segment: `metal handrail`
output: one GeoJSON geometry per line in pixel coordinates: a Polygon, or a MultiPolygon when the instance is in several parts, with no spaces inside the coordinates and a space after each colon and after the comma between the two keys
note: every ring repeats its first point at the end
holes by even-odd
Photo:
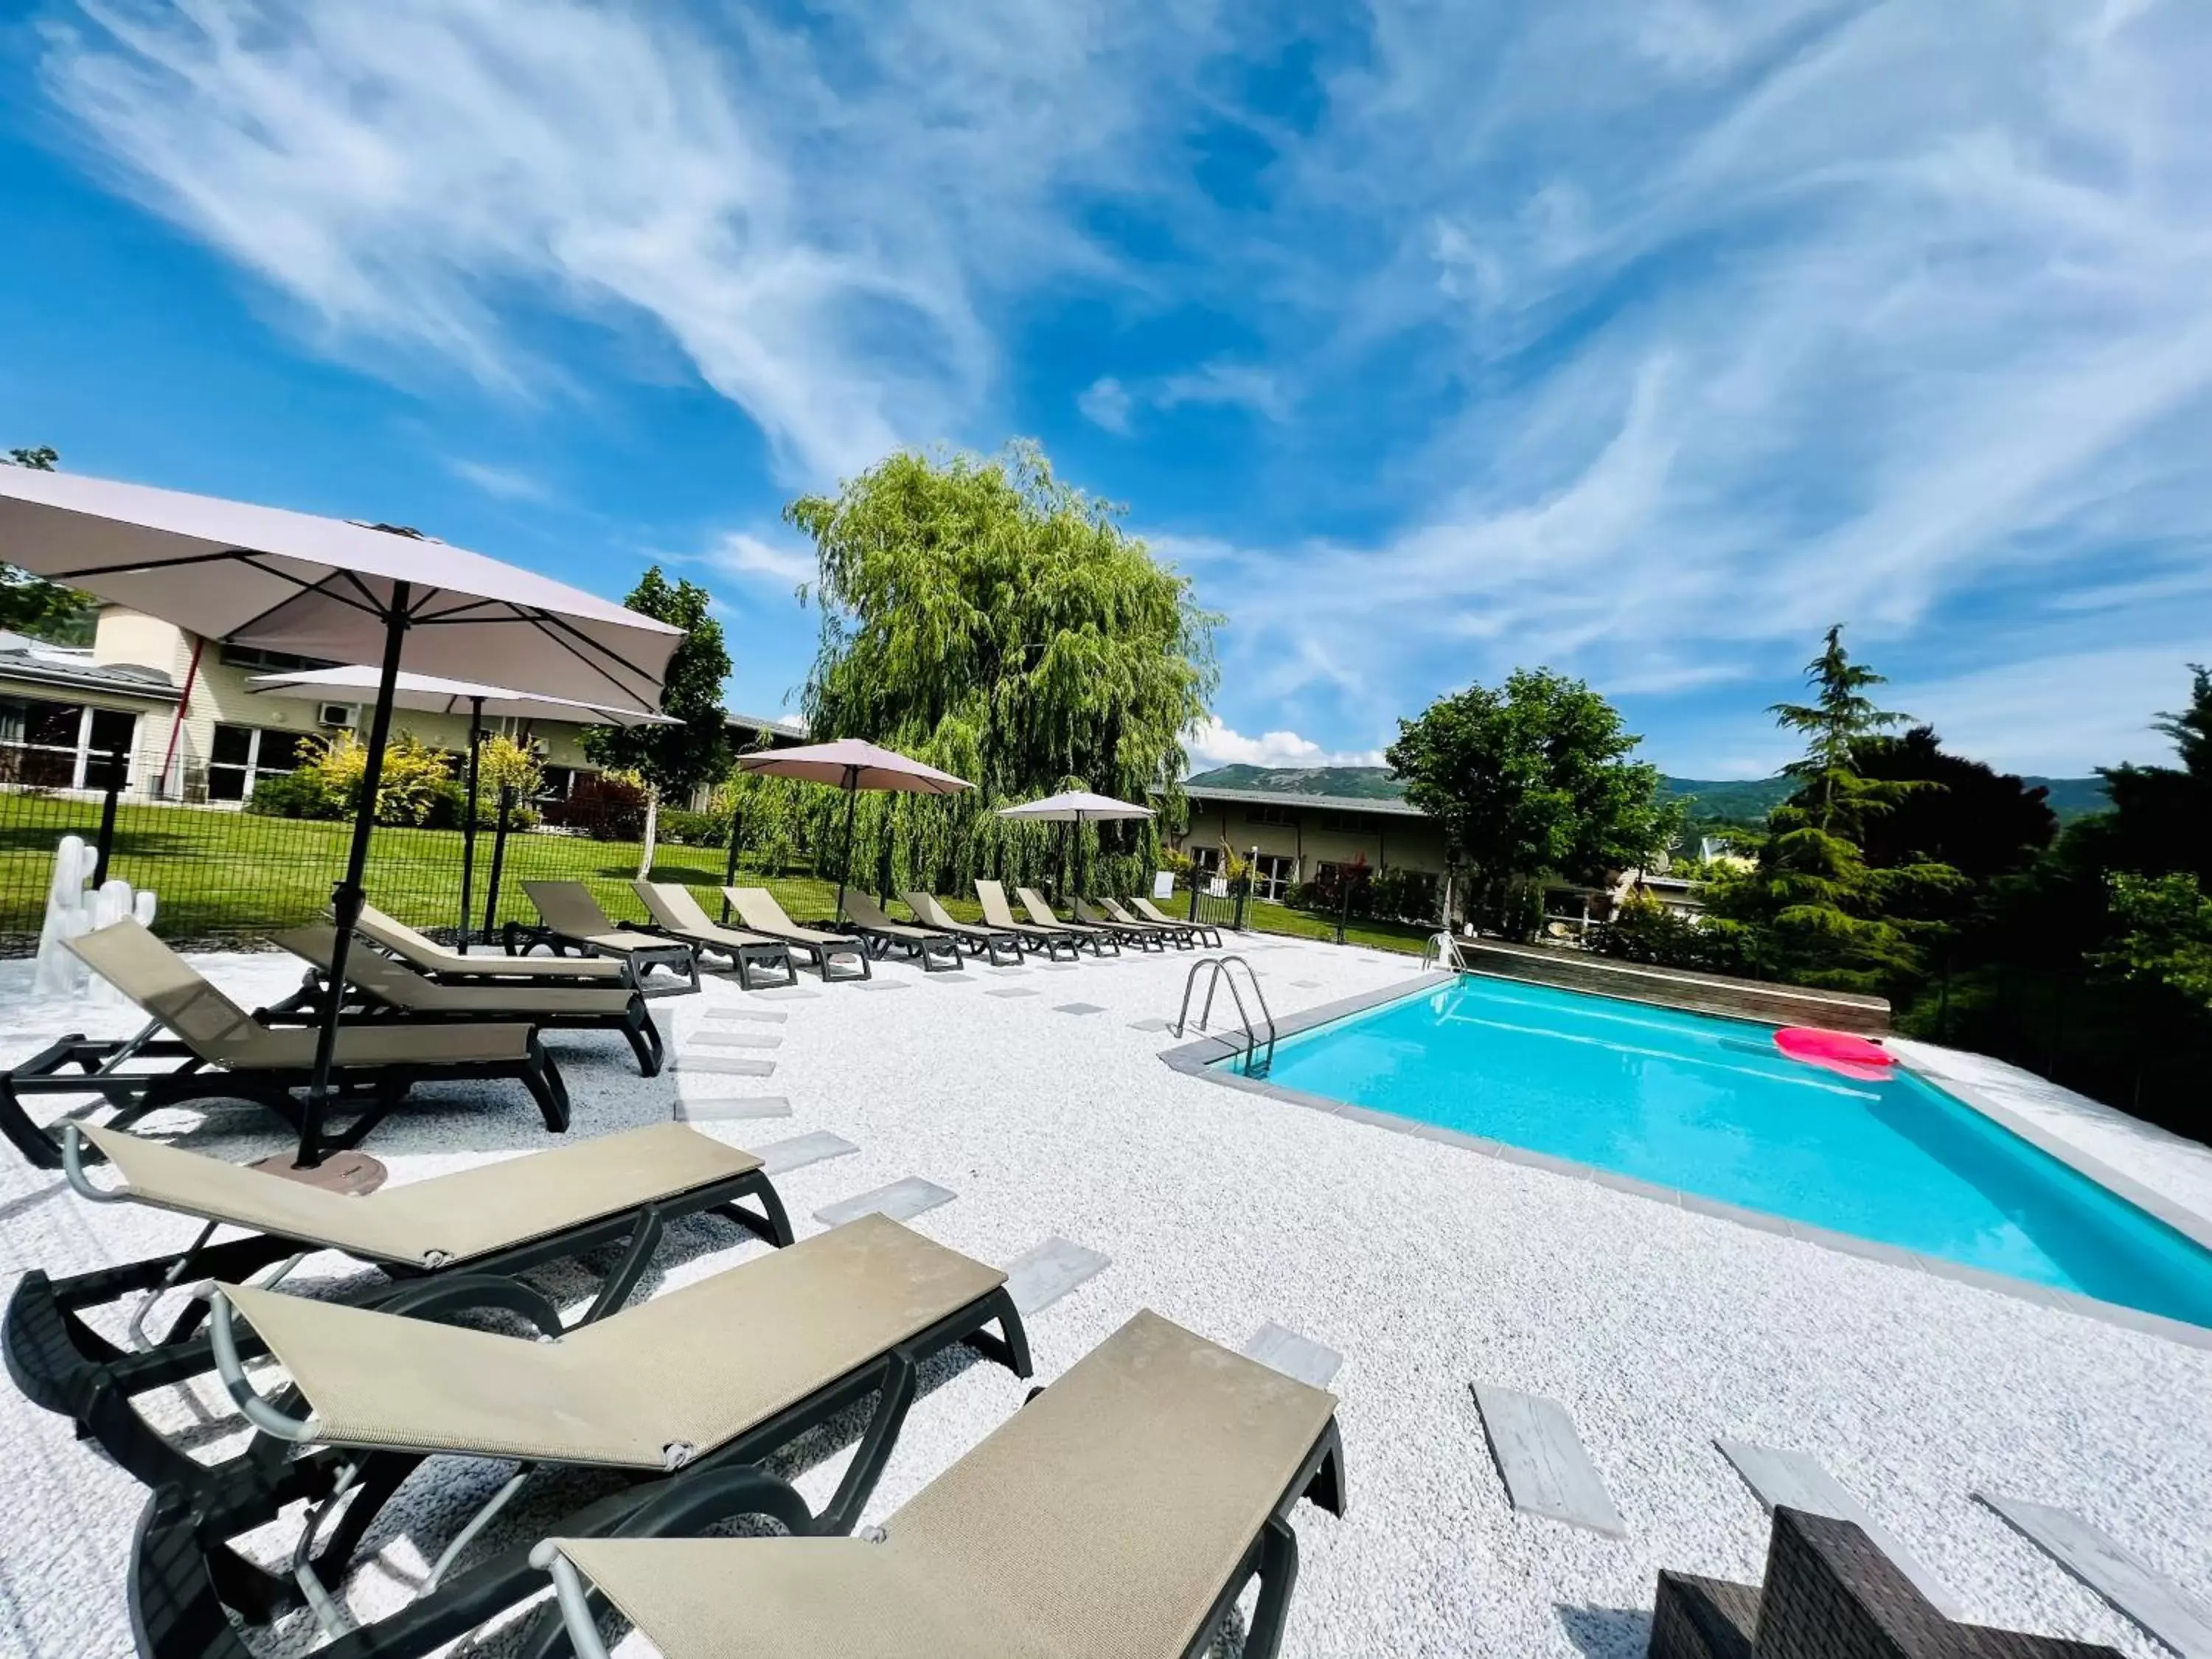
{"type": "Polygon", "coordinates": [[[1457,939],[1449,932],[1440,930],[1431,936],[1425,945],[1421,959],[1421,968],[1425,971],[1432,965],[1455,972],[1465,972],[1468,970],[1461,955],[1457,939]]]}
{"type": "Polygon", "coordinates": [[[1193,963],[1186,977],[1185,990],[1173,1033],[1180,1038],[1186,1030],[1190,1001],[1199,971],[1210,969],[1206,996],[1200,1012],[1200,1029],[1208,1028],[1214,996],[1220,985],[1226,982],[1237,1007],[1245,1041],[1243,1057],[1247,1074],[1263,1073],[1271,1068],[1277,1042],[1277,1027],[1254,968],[1242,955],[1226,954],[1218,957],[1208,957],[1193,963]],[[1253,989],[1267,1028],[1266,1056],[1256,1062],[1258,1036],[1231,967],[1243,965],[1253,989]]]}

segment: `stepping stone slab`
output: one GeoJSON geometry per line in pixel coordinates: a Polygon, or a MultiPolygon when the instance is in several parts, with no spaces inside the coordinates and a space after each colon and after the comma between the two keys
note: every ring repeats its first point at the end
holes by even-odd
{"type": "Polygon", "coordinates": [[[856,988],[866,991],[886,991],[909,988],[910,981],[872,978],[860,983],[856,988]]]}
{"type": "Polygon", "coordinates": [[[747,1030],[711,1030],[694,1033],[685,1040],[688,1043],[712,1047],[763,1048],[779,1048],[783,1039],[780,1035],[747,1030]]]}
{"type": "Polygon", "coordinates": [[[2185,1659],[2212,1659],[2212,1613],[2094,1524],[2070,1510],[1984,1492],[1977,1498],[2125,1616],[2185,1659]]]}
{"type": "Polygon", "coordinates": [[[742,1008],[717,1007],[708,1010],[705,1017],[709,1019],[780,1024],[787,1023],[790,1015],[782,1012],[742,1008]]]}
{"type": "Polygon", "coordinates": [[[1497,1466],[1515,1510],[1579,1526],[1613,1538],[1625,1538],[1626,1528],[1601,1478],[1583,1449],[1570,1414],[1555,1401],[1476,1383],[1471,1386],[1497,1466]]]}
{"type": "Polygon", "coordinates": [[[791,1107],[787,1097],[749,1097],[678,1101],[674,1112],[678,1122],[708,1122],[791,1116],[791,1107]]]}
{"type": "Polygon", "coordinates": [[[1310,980],[1303,980],[1291,982],[1295,988],[1320,988],[1321,981],[1310,980]]]}
{"type": "Polygon", "coordinates": [[[1327,1389],[1342,1364],[1342,1356],[1325,1346],[1302,1336],[1275,1322],[1264,1323],[1241,1351],[1243,1355],[1316,1389],[1327,1389]]]}
{"type": "Polygon", "coordinates": [[[1079,964],[1066,963],[1048,963],[1043,964],[1043,971],[1064,973],[1081,970],[1079,964]]]}
{"type": "Polygon", "coordinates": [[[919,1177],[908,1177],[823,1207],[814,1212],[816,1219],[827,1226],[836,1226],[873,1212],[894,1220],[903,1220],[952,1200],[957,1196],[952,1191],[919,1177]]]}
{"type": "Polygon", "coordinates": [[[765,1077],[774,1074],[776,1064],[775,1060],[734,1055],[681,1052],[676,1057],[676,1066],[678,1073],[710,1073],[765,1077]]]}
{"type": "Polygon", "coordinates": [[[1073,1002],[1066,1004],[1055,1006],[1055,1011],[1072,1015],[1087,1015],[1105,1012],[1102,1006],[1079,1002],[1073,1002]]]}
{"type": "Polygon", "coordinates": [[[1036,996],[1040,994],[1034,989],[1027,988],[1006,988],[989,991],[986,994],[999,998],[1015,998],[1036,996]]]}
{"type": "Polygon", "coordinates": [[[1887,1531],[1812,1455],[1721,1438],[1715,1443],[1768,1513],[1783,1505],[1856,1524],[1941,1613],[1955,1621],[1965,1616],[1957,1599],[1887,1531]]]}
{"type": "Polygon", "coordinates": [[[1007,1269],[1007,1286],[1023,1318],[1029,1319],[1054,1304],[1109,1265],[1109,1256],[1056,1236],[1047,1238],[1012,1262],[1007,1269]]]}
{"type": "Polygon", "coordinates": [[[1171,1022],[1161,1017],[1151,1017],[1129,1022],[1129,1029],[1149,1032],[1164,1031],[1170,1028],[1171,1022]]]}
{"type": "Polygon", "coordinates": [[[788,1000],[817,999],[822,994],[819,991],[794,985],[764,988],[746,994],[763,999],[788,1000]]]}
{"type": "Polygon", "coordinates": [[[859,1150],[855,1145],[830,1132],[817,1131],[751,1149],[761,1160],[763,1171],[773,1177],[816,1163],[854,1153],[859,1150]]]}

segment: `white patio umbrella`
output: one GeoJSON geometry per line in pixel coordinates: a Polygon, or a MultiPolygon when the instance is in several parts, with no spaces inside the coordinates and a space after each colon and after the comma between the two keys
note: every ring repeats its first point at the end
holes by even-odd
{"type": "Polygon", "coordinates": [[[745,756],[737,761],[737,769],[754,774],[803,779],[842,788],[848,795],[836,915],[842,920],[848,872],[857,793],[862,790],[947,794],[973,787],[965,781],[898,753],[859,739],[845,739],[745,756]]]}
{"type": "MultiPolygon", "coordinates": [[[[331,979],[340,984],[363,897],[362,884],[399,672],[490,676],[498,684],[611,708],[653,711],[681,631],[563,584],[396,526],[361,524],[82,476],[0,466],[0,559],[218,641],[342,662],[380,665],[362,794],[345,870],[332,891],[337,932],[331,979]]],[[[318,1161],[340,996],[328,999],[301,1133],[301,1162],[318,1161]]],[[[345,1138],[355,1141],[373,1123],[371,1112],[345,1138]]]]}
{"type": "MultiPolygon", "coordinates": [[[[667,714],[616,708],[403,671],[394,679],[392,707],[435,714],[471,715],[458,945],[463,954],[468,950],[479,784],[479,755],[484,717],[556,720],[581,725],[610,725],[625,728],[639,726],[681,723],[667,714]]],[[[379,686],[380,671],[361,665],[343,665],[252,677],[258,693],[322,702],[335,694],[368,694],[372,700],[379,686]]]]}
{"type": "MultiPolygon", "coordinates": [[[[1079,839],[1083,822],[1150,818],[1155,816],[1154,809],[1086,791],[1073,791],[999,809],[997,815],[1012,819],[1066,823],[1075,826],[1068,834],[1079,839]]],[[[1063,882],[1067,858],[1063,851],[1063,882]]]]}

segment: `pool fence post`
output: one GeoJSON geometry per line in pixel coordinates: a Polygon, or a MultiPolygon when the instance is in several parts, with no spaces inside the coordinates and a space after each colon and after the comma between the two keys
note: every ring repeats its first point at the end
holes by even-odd
{"type": "Polygon", "coordinates": [[[105,790],[96,842],[96,860],[91,884],[95,890],[107,880],[114,837],[120,783],[112,777],[105,790]]]}
{"type": "Polygon", "coordinates": [[[495,918],[503,871],[504,855],[515,798],[514,787],[510,784],[502,786],[500,792],[498,814],[488,878],[483,933],[484,941],[489,945],[495,937],[495,918]]]}
{"type": "Polygon", "coordinates": [[[1340,866],[1339,882],[1340,890],[1340,908],[1335,927],[1335,942],[1339,946],[1346,944],[1346,925],[1347,917],[1351,889],[1351,882],[1343,872],[1343,866],[1340,866]]]}
{"type": "Polygon", "coordinates": [[[720,922],[726,926],[731,919],[732,908],[726,890],[736,884],[744,816],[742,799],[733,807],[731,819],[720,915],[720,922]]]}

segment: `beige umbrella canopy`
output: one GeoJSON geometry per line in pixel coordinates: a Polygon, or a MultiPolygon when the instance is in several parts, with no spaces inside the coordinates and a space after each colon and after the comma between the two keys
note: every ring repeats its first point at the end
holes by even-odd
{"type": "Polygon", "coordinates": [[[970,788],[970,783],[915,759],[859,739],[845,738],[828,743],[763,752],[741,757],[737,763],[739,770],[762,775],[795,778],[838,787],[848,794],[844,831],[844,849],[837,899],[837,917],[842,918],[857,793],[860,790],[944,794],[970,788]]]}
{"type": "MultiPolygon", "coordinates": [[[[1154,809],[1086,791],[1070,791],[1030,802],[1000,808],[997,815],[1012,819],[1066,823],[1075,826],[1068,834],[1070,838],[1079,838],[1081,824],[1086,821],[1126,820],[1154,817],[1154,809]]],[[[1060,876],[1064,884],[1067,872],[1065,843],[1060,876]]],[[[1078,870],[1079,885],[1083,884],[1078,870]]]]}
{"type": "MultiPolygon", "coordinates": [[[[82,476],[0,466],[0,558],[217,641],[380,667],[362,792],[345,872],[332,890],[337,930],[331,982],[340,984],[362,899],[362,884],[398,672],[481,675],[535,692],[645,712],[654,708],[680,630],[553,580],[400,528],[371,526],[82,476]]],[[[301,1135],[301,1162],[314,1163],[326,1152],[320,1132],[341,998],[329,996],[301,1135]]],[[[356,1142],[379,1115],[369,1110],[337,1145],[356,1142]]]]}

